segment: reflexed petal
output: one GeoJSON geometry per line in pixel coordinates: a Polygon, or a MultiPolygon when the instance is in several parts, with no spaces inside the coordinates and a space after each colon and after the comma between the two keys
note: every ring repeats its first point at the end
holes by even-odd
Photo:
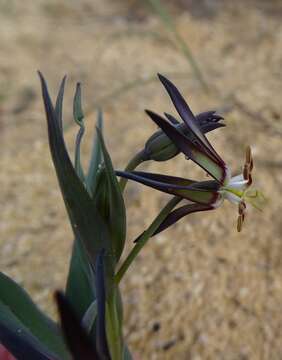
{"type": "Polygon", "coordinates": [[[189,214],[201,211],[213,210],[215,208],[212,206],[197,204],[194,203],[192,204],[185,205],[174,210],[170,213],[155,232],[153,236],[163,231],[178,221],[185,216],[189,214]]]}
{"type": "Polygon", "coordinates": [[[204,133],[206,133],[214,130],[218,128],[225,127],[226,125],[222,123],[210,122],[211,123],[202,124],[201,127],[201,131],[204,133]]]}
{"type": "Polygon", "coordinates": [[[181,123],[173,116],[167,113],[164,113],[165,117],[174,125],[177,125],[181,123]]]}
{"type": "Polygon", "coordinates": [[[217,114],[216,115],[216,111],[205,111],[207,112],[202,112],[196,115],[195,117],[198,122],[201,128],[201,125],[206,123],[217,122],[224,119],[223,117],[217,114]]]}
{"type": "Polygon", "coordinates": [[[220,156],[218,155],[200,129],[191,110],[186,102],[174,84],[167,79],[163,75],[158,74],[160,80],[166,89],[176,109],[183,120],[194,135],[197,139],[206,152],[211,154],[218,162],[224,165],[224,163],[220,156]]]}
{"type": "Polygon", "coordinates": [[[146,110],[146,112],[151,118],[163,131],[179,149],[181,151],[188,157],[192,159],[196,163],[200,166],[214,178],[223,184],[226,176],[226,169],[223,165],[218,163],[211,155],[204,152],[201,148],[196,145],[187,137],[178,131],[174,126],[170,124],[157,114],[150,111],[146,110]]]}
{"type": "Polygon", "coordinates": [[[117,175],[133,180],[158,190],[163,192],[184,198],[198,203],[205,204],[211,204],[215,202],[219,198],[219,194],[217,190],[212,190],[196,187],[196,185],[199,186],[200,182],[194,182],[191,180],[184,179],[177,177],[167,176],[159,174],[153,174],[142,172],[128,172],[116,171],[117,175]],[[192,185],[195,184],[195,187],[192,185]]]}

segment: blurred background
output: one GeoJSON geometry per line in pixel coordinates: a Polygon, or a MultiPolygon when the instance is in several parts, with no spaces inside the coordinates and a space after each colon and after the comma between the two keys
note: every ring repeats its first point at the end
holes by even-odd
{"type": "MultiPolygon", "coordinates": [[[[1,183],[0,268],[28,290],[40,306],[54,316],[53,290],[64,286],[72,242],[72,237],[48,149],[45,119],[36,71],[40,69],[48,81],[51,94],[55,96],[62,76],[68,74],[65,108],[66,138],[71,152],[74,147],[74,139],[77,129],[72,123],[72,101],[76,81],[82,82],[87,131],[83,144],[83,160],[88,161],[98,104],[103,108],[105,120],[105,138],[116,168],[122,169],[156,128],[144,113],[145,107],[158,112],[175,112],[156,76],[157,72],[164,74],[178,86],[195,113],[207,110],[216,110],[225,116],[227,127],[213,132],[208,137],[234,172],[241,170],[246,145],[252,145],[255,160],[254,181],[262,189],[269,200],[263,213],[250,208],[243,233],[236,233],[237,207],[227,203],[217,211],[191,215],[149,242],[122,283],[125,313],[125,336],[133,353],[138,359],[282,359],[282,228],[281,217],[282,165],[281,144],[282,76],[282,1],[239,0],[235,1],[211,0],[180,0],[176,1],[136,0],[36,0],[0,0],[0,99],[1,183]]],[[[153,219],[167,199],[166,195],[130,182],[126,192],[128,211],[128,250],[132,245],[132,241],[153,219]]],[[[180,155],[167,163],[147,163],[142,169],[193,178],[202,178],[204,174],[180,155]]]]}

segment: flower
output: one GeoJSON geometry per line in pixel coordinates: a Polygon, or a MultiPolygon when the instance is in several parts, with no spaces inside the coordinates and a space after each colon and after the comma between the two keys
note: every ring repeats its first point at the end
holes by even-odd
{"type": "Polygon", "coordinates": [[[180,207],[170,213],[155,233],[156,234],[170,226],[183,217],[193,212],[212,210],[220,206],[225,199],[238,205],[238,211],[237,230],[241,232],[246,213],[246,203],[249,203],[255,207],[260,209],[264,199],[262,193],[251,187],[252,183],[252,178],[253,160],[250,147],[247,147],[246,154],[246,160],[242,170],[242,174],[232,177],[230,168],[226,164],[211,145],[201,129],[195,117],[184,99],[176,87],[167,79],[163,76],[159,75],[160,80],[167,91],[176,109],[189,131],[185,134],[176,127],[168,122],[163,118],[152,111],[146,110],[146,112],[152,120],[156,123],[169,139],[173,142],[177,149],[208,173],[214,179],[206,181],[198,181],[160,174],[133,171],[129,172],[117,171],[117,175],[134,180],[143,184],[164,192],[168,193],[189,201],[186,205],[180,207]]]}

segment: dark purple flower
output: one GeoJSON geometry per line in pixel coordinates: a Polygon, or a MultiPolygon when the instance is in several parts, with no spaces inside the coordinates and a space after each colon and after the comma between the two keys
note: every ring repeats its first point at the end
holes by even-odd
{"type": "Polygon", "coordinates": [[[177,149],[199,166],[214,179],[213,180],[203,181],[198,181],[171,176],[141,172],[138,171],[126,172],[117,171],[117,175],[134,180],[143,184],[164,192],[177,196],[183,199],[189,200],[189,203],[171,212],[156,232],[160,232],[186,215],[193,212],[211,210],[220,206],[225,199],[237,204],[239,213],[237,227],[240,232],[245,217],[246,207],[246,202],[251,203],[254,207],[259,208],[264,199],[263,195],[255,189],[250,189],[252,182],[251,172],[253,167],[253,161],[250,147],[247,148],[246,155],[246,161],[243,169],[243,173],[235,177],[231,177],[231,171],[212,146],[204,134],[203,130],[200,125],[200,121],[196,119],[186,102],[176,87],[167,79],[163,76],[159,75],[160,80],[166,89],[176,109],[186,126],[186,134],[180,131],[175,125],[174,119],[167,116],[169,122],[154,112],[146,110],[146,112],[149,116],[160,128],[173,143],[177,149]]]}

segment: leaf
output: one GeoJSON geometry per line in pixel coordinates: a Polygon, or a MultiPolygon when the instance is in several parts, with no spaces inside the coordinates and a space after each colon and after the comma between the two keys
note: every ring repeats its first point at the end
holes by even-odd
{"type": "MultiPolygon", "coordinates": [[[[97,133],[95,132],[93,143],[91,156],[89,168],[86,180],[86,184],[89,192],[93,197],[95,186],[96,188],[96,181],[97,177],[96,177],[99,167],[99,166],[102,162],[102,153],[100,141],[98,141],[97,137],[97,133]]],[[[103,128],[103,114],[101,110],[99,108],[98,113],[97,122],[96,126],[101,132],[102,134],[103,128]]]]}
{"type": "Polygon", "coordinates": [[[108,207],[108,217],[107,221],[110,231],[112,245],[114,253],[116,258],[116,263],[119,260],[123,250],[126,236],[126,213],[124,201],[119,184],[116,177],[113,167],[111,159],[105,145],[103,137],[101,132],[97,127],[97,134],[100,142],[103,155],[106,173],[108,187],[106,197],[107,195],[108,207]]]}
{"type": "Polygon", "coordinates": [[[62,81],[56,101],[55,108],[55,113],[56,113],[59,124],[59,126],[62,133],[63,131],[63,123],[62,119],[63,107],[64,87],[65,88],[66,77],[65,75],[62,81]]]}
{"type": "Polygon", "coordinates": [[[207,172],[215,179],[222,183],[224,181],[226,174],[226,169],[224,165],[224,167],[216,161],[215,161],[214,157],[207,153],[200,147],[196,145],[186,136],[177,130],[174,126],[170,124],[165,120],[157,114],[150,111],[146,110],[146,112],[150,117],[163,131],[171,140],[180,151],[190,158],[207,172]]]}
{"type": "Polygon", "coordinates": [[[177,177],[167,176],[159,174],[154,174],[136,171],[130,172],[115,171],[117,175],[133,180],[163,192],[184,198],[189,200],[195,202],[202,204],[211,204],[215,202],[219,195],[218,190],[198,186],[199,182],[194,182],[194,181],[177,177]]]}
{"type": "Polygon", "coordinates": [[[66,289],[66,296],[75,310],[78,317],[82,319],[90,304],[94,301],[95,297],[95,293],[91,283],[91,277],[89,273],[89,267],[85,252],[83,250],[81,242],[75,238],[73,245],[71,260],[68,275],[66,289]],[[76,295],[79,294],[79,297],[76,295]]]}
{"type": "Polygon", "coordinates": [[[68,154],[59,126],[57,117],[54,111],[45,81],[39,72],[42,88],[42,92],[45,108],[48,126],[49,144],[52,157],[59,183],[66,207],[74,233],[82,243],[90,261],[94,264],[98,251],[102,248],[109,249],[109,238],[106,226],[82,182],[79,178],[73,166],[68,154]]]}
{"type": "Polygon", "coordinates": [[[109,348],[108,347],[106,333],[106,289],[104,269],[104,261],[105,251],[101,250],[97,257],[95,267],[95,285],[97,297],[97,307],[96,330],[96,347],[98,355],[101,360],[110,360],[109,348]]]}
{"type": "Polygon", "coordinates": [[[82,322],[83,327],[85,328],[88,333],[90,333],[92,329],[96,319],[97,315],[97,300],[94,300],[90,305],[83,317],[82,322]]]}
{"type": "Polygon", "coordinates": [[[10,310],[8,306],[0,302],[0,342],[15,356],[17,360],[24,360],[28,359],[37,360],[58,360],[64,358],[59,358],[46,347],[34,336],[31,333],[17,318],[10,310]]]}
{"type": "MultiPolygon", "coordinates": [[[[68,276],[66,291],[66,296],[71,303],[80,319],[84,317],[89,308],[96,297],[90,278],[89,269],[83,249],[79,240],[75,239],[74,242],[70,265],[68,276]],[[76,297],[79,292],[80,298],[76,297]]],[[[102,160],[102,156],[100,146],[100,144],[95,135],[89,169],[85,181],[90,196],[93,196],[96,186],[98,191],[102,191],[102,186],[97,187],[100,172],[98,167],[102,160]]],[[[102,113],[99,112],[97,123],[97,126],[102,130],[102,113]]]]}
{"type": "Polygon", "coordinates": [[[4,305],[8,307],[10,312],[42,343],[49,349],[63,358],[69,358],[61,335],[56,323],[55,323],[40,311],[23,288],[22,288],[15,282],[7,276],[0,272],[0,302],[4,305]]]}

